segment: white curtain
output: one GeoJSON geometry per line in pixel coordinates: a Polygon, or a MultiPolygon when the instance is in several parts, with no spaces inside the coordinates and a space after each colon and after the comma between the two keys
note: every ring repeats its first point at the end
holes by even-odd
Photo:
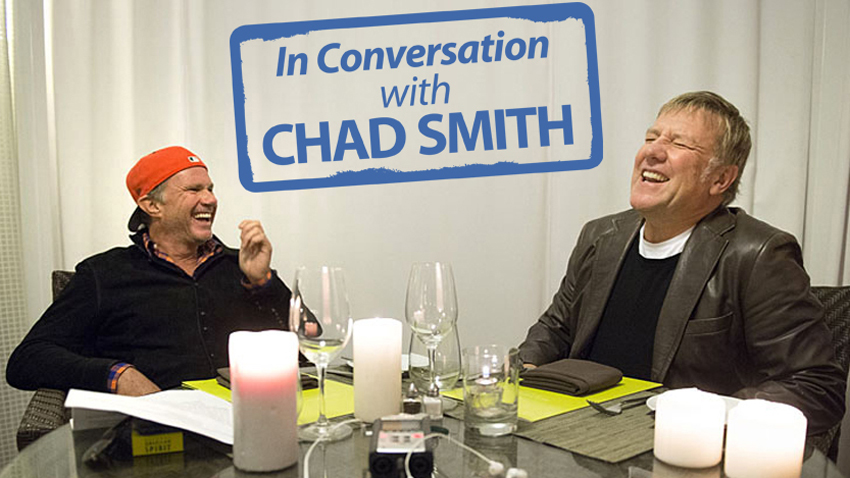
{"type": "MultiPolygon", "coordinates": [[[[21,230],[22,218],[20,212],[18,162],[15,132],[13,89],[11,70],[13,65],[12,43],[9,39],[13,33],[6,20],[11,12],[7,1],[0,0],[0,118],[0,215],[0,266],[0,318],[2,325],[0,336],[0,376],[5,376],[6,359],[30,325],[27,309],[24,281],[24,257],[21,230]]],[[[16,449],[14,431],[20,419],[30,394],[3,386],[0,390],[0,448],[0,468],[15,456],[16,449]]]]}
{"type": "MultiPolygon", "coordinates": [[[[847,0],[698,2],[694,1],[588,2],[596,17],[605,158],[595,170],[269,193],[248,193],[237,179],[229,36],[236,27],[247,24],[410,12],[422,8],[383,2],[286,2],[161,1],[125,2],[78,0],[47,3],[47,49],[45,83],[47,121],[56,131],[46,138],[43,127],[21,132],[23,144],[50,144],[45,154],[20,156],[21,171],[55,171],[55,186],[49,176],[22,200],[25,216],[36,219],[25,240],[40,246],[27,257],[29,287],[45,291],[30,297],[34,320],[48,299],[44,270],[72,267],[79,260],[110,247],[127,244],[125,224],[133,205],[123,183],[127,169],[142,155],[167,144],[184,144],[208,162],[221,204],[215,230],[226,243],[238,245],[236,225],[243,217],[261,218],[276,247],[274,265],[286,279],[298,263],[329,261],[347,266],[355,316],[402,316],[403,295],[410,262],[436,258],[454,263],[461,301],[460,332],[465,342],[518,342],[554,292],[580,227],[586,220],[628,207],[630,167],[644,131],[663,102],[682,91],[714,89],[739,106],[752,125],[756,145],[745,173],[738,203],[749,212],[795,234],[802,243],[813,284],[846,283],[850,267],[845,261],[850,173],[850,83],[846,58],[850,12],[847,0]]],[[[492,2],[472,1],[460,5],[445,1],[428,7],[433,10],[492,6],[492,2]]]]}
{"type": "MultiPolygon", "coordinates": [[[[815,17],[812,65],[811,108],[806,140],[808,148],[801,152],[808,168],[805,194],[800,195],[800,202],[805,203],[805,209],[799,214],[795,232],[799,232],[804,244],[804,255],[816,283],[844,285],[850,283],[850,213],[850,131],[850,64],[847,53],[850,49],[850,1],[817,2],[815,17]]],[[[770,199],[776,198],[782,193],[775,193],[770,199]]]]}
{"type": "Polygon", "coordinates": [[[134,206],[124,186],[125,173],[140,156],[166,145],[183,144],[207,161],[221,203],[215,231],[227,244],[238,246],[237,223],[244,218],[261,218],[275,247],[273,264],[287,280],[297,264],[325,261],[346,266],[354,317],[385,316],[403,318],[404,291],[411,261],[444,260],[454,264],[460,303],[459,331],[464,344],[491,342],[516,344],[552,298],[581,225],[592,218],[627,208],[630,173],[634,156],[660,104],[681,92],[704,89],[715,90],[738,106],[752,125],[755,143],[737,203],[752,214],[796,235],[803,245],[806,265],[816,285],[850,283],[850,265],[847,260],[850,181],[850,48],[850,3],[846,0],[586,1],[595,14],[604,142],[604,161],[593,170],[255,194],[243,190],[237,176],[229,39],[235,27],[250,24],[541,3],[536,1],[438,1],[425,4],[374,0],[370,2],[309,2],[194,0],[175,1],[47,0],[44,8],[20,19],[35,36],[30,42],[33,63],[19,73],[17,115],[29,118],[19,132],[28,300],[33,321],[49,301],[47,274],[52,268],[69,268],[91,254],[128,243],[125,223],[134,206]],[[47,40],[39,46],[38,31],[47,40]]]}

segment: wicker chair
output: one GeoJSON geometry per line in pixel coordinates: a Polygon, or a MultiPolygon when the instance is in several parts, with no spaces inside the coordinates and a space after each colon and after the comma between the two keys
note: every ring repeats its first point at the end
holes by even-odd
{"type": "MultiPolygon", "coordinates": [[[[814,294],[824,306],[824,319],[833,336],[833,342],[837,361],[846,375],[850,369],[850,286],[831,287],[825,286],[812,287],[814,294]]],[[[815,445],[823,450],[830,459],[837,461],[840,424],[825,434],[825,442],[815,445]]]]}
{"type": "MultiPolygon", "coordinates": [[[[66,395],[65,391],[50,389],[39,389],[35,393],[28,404],[16,433],[17,446],[19,451],[44,435],[68,422],[70,418],[70,411],[64,407],[64,403],[66,395]]],[[[57,270],[52,272],[52,293],[55,300],[74,275],[74,272],[57,270]]]]}

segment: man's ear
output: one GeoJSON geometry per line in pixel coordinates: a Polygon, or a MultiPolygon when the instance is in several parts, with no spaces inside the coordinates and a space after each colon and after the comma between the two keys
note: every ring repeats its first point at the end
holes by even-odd
{"type": "Polygon", "coordinates": [[[710,195],[722,195],[733,183],[737,177],[739,170],[738,166],[730,165],[723,166],[720,166],[717,171],[715,171],[711,178],[712,182],[710,190],[710,195]]]}
{"type": "Polygon", "coordinates": [[[148,214],[151,217],[159,217],[161,214],[161,204],[146,195],[139,199],[137,204],[141,210],[148,214]]]}

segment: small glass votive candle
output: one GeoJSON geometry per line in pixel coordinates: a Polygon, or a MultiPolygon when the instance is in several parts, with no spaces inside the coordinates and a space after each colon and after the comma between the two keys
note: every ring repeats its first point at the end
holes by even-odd
{"type": "Polygon", "coordinates": [[[729,412],[727,431],[724,471],[731,478],[742,478],[756,476],[763,478],[799,478],[802,467],[807,427],[807,419],[800,410],[790,405],[756,399],[743,401],[729,412]]]}
{"type": "Polygon", "coordinates": [[[724,429],[726,414],[725,402],[720,396],[693,388],[668,391],[657,397],[654,442],[654,456],[660,460],[671,465],[689,468],[705,468],[717,465],[722,458],[724,429]]]}
{"type": "Polygon", "coordinates": [[[484,436],[500,436],[515,432],[518,416],[519,373],[520,367],[517,348],[510,349],[497,345],[467,347],[463,352],[462,365],[463,369],[464,413],[465,427],[484,436]]]}

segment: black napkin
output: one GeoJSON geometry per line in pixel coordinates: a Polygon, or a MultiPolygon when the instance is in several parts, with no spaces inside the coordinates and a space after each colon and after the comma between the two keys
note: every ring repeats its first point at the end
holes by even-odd
{"type": "MultiPolygon", "coordinates": [[[[230,389],[230,378],[229,367],[218,368],[217,371],[216,381],[223,387],[230,389]]],[[[318,380],[305,374],[301,374],[301,378],[302,390],[306,390],[316,388],[318,387],[318,380]]]]}
{"type": "Polygon", "coordinates": [[[226,388],[230,389],[230,378],[229,367],[225,367],[217,369],[217,373],[216,380],[220,385],[226,388]]]}
{"type": "Polygon", "coordinates": [[[571,395],[582,395],[599,391],[615,385],[622,380],[622,372],[613,367],[589,361],[577,359],[563,359],[561,360],[523,371],[521,385],[529,387],[571,395]]]}

